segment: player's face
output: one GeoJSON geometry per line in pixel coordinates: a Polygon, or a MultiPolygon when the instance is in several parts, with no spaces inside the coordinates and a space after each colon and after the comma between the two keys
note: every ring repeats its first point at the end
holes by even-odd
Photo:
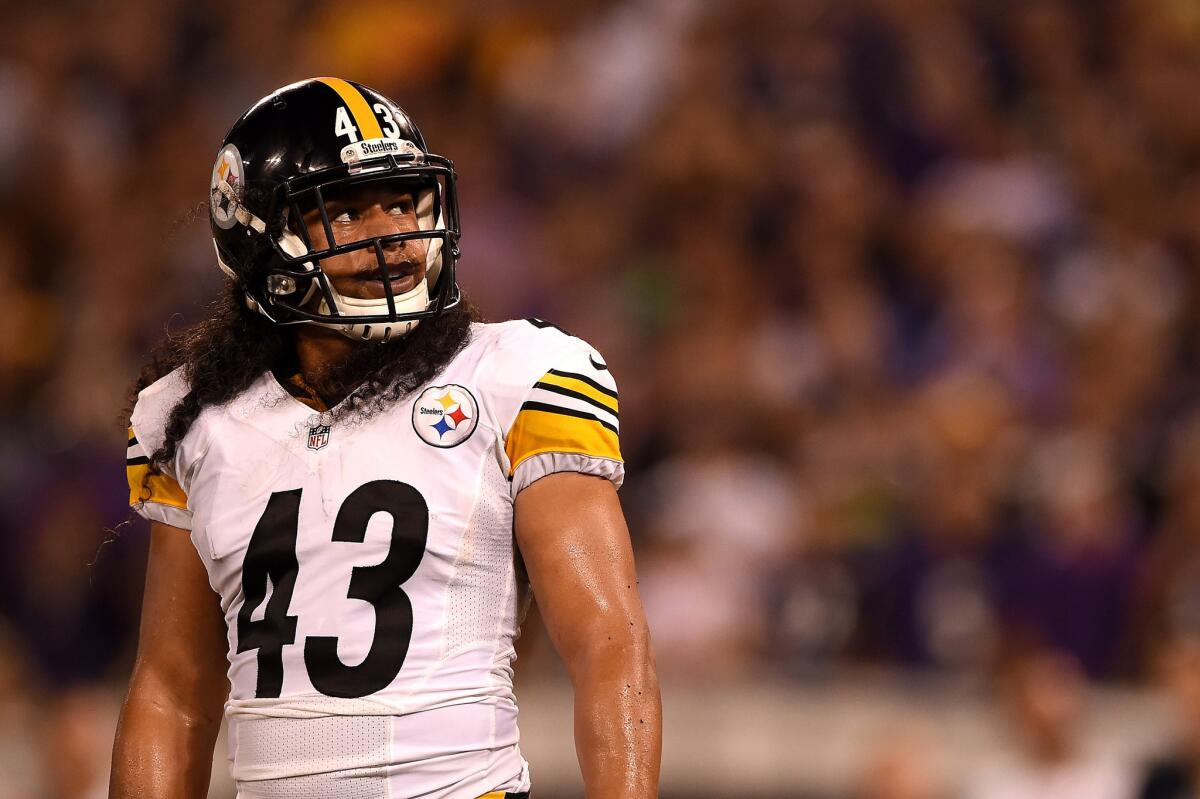
{"type": "MultiPolygon", "coordinates": [[[[394,184],[376,183],[348,187],[329,194],[324,200],[336,246],[369,238],[418,231],[415,193],[394,184]]],[[[336,290],[345,297],[361,299],[378,299],[386,296],[375,248],[367,247],[322,260],[320,264],[336,290]]],[[[393,296],[412,290],[425,276],[428,238],[388,243],[383,248],[393,296]]],[[[314,248],[330,247],[319,211],[315,208],[305,212],[303,220],[314,248]]]]}

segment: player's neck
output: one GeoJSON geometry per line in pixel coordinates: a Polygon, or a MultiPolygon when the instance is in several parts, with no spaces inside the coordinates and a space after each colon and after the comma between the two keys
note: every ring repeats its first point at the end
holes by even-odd
{"type": "Polygon", "coordinates": [[[331,406],[341,401],[347,392],[337,392],[342,396],[330,396],[327,377],[337,364],[343,363],[353,355],[357,348],[362,345],[333,330],[313,325],[301,325],[294,328],[297,365],[304,382],[318,392],[323,400],[331,406]]]}

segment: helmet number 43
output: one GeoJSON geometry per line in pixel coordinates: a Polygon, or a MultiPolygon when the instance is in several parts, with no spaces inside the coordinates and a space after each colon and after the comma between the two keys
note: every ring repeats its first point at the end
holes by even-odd
{"type": "MultiPolygon", "coordinates": [[[[359,131],[352,120],[349,111],[346,106],[338,106],[335,113],[335,136],[346,136],[351,144],[359,142],[359,131]]],[[[382,120],[381,129],[388,138],[400,138],[400,129],[390,109],[384,103],[377,103],[372,106],[373,110],[382,120]]]]}

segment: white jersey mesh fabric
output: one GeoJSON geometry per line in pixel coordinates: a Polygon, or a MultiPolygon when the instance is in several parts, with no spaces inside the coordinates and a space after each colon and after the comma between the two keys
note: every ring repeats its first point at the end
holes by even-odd
{"type": "Polygon", "coordinates": [[[496,459],[488,459],[483,465],[481,478],[482,490],[463,537],[448,589],[443,658],[461,648],[481,644],[494,647],[498,640],[498,632],[505,615],[508,602],[508,589],[513,576],[512,506],[507,497],[507,481],[496,459]]]}
{"type": "Polygon", "coordinates": [[[241,747],[238,755],[269,770],[289,767],[299,759],[316,773],[301,776],[240,782],[241,799],[325,799],[332,796],[341,799],[389,799],[386,772],[391,726],[387,716],[328,716],[304,719],[258,717],[245,720],[240,727],[241,747]],[[346,763],[360,763],[365,761],[378,763],[373,767],[345,769],[346,763]]]}

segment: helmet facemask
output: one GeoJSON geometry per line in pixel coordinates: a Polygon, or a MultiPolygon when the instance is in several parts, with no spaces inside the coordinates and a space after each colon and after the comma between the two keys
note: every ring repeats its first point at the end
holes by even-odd
{"type": "Polygon", "coordinates": [[[456,305],[460,298],[454,275],[459,233],[452,167],[447,160],[422,152],[371,159],[309,173],[284,182],[272,195],[266,224],[255,218],[247,226],[268,236],[272,252],[267,261],[262,296],[248,299],[278,324],[317,323],[357,340],[386,341],[410,332],[422,319],[431,318],[456,305]],[[328,205],[366,187],[389,193],[412,195],[418,229],[346,241],[338,240],[328,205]],[[372,250],[385,296],[377,298],[354,298],[340,293],[321,265],[321,261],[358,250],[372,250]],[[394,293],[386,252],[400,242],[423,242],[424,275],[409,291],[394,293]],[[315,212],[329,246],[318,247],[310,237],[305,218],[312,219],[315,212]]]}

